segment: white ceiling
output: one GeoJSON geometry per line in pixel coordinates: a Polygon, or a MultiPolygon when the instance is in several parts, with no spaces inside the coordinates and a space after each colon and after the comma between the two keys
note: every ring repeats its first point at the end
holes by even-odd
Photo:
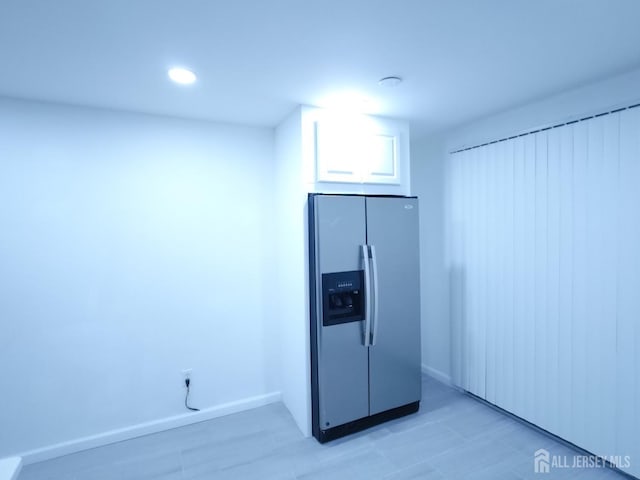
{"type": "Polygon", "coordinates": [[[370,112],[411,120],[414,133],[425,133],[457,125],[478,117],[640,66],[640,0],[333,0],[0,0],[0,95],[255,125],[274,126],[298,104],[319,105],[328,94],[353,90],[372,98],[370,112]],[[178,87],[167,80],[166,69],[175,65],[189,66],[200,76],[192,87],[178,87]],[[383,89],[376,80],[389,75],[400,75],[405,81],[396,89],[383,89]]]}

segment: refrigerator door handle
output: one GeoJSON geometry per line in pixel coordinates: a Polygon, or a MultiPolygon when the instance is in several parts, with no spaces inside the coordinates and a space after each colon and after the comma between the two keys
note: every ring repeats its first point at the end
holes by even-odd
{"type": "Polygon", "coordinates": [[[371,279],[369,263],[369,249],[368,245],[361,245],[361,249],[362,261],[364,269],[364,285],[365,303],[364,307],[365,309],[364,316],[365,324],[364,341],[363,343],[365,347],[370,346],[371,334],[371,311],[370,307],[371,287],[371,279]]]}
{"type": "Polygon", "coordinates": [[[371,255],[371,265],[373,289],[373,302],[372,315],[373,331],[370,343],[371,346],[375,346],[376,342],[379,325],[379,300],[378,277],[377,259],[376,255],[375,246],[371,245],[369,247],[371,255]]]}

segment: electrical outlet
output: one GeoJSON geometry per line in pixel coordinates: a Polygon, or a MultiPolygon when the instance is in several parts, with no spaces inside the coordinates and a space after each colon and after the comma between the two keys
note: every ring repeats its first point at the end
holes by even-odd
{"type": "Polygon", "coordinates": [[[184,379],[190,379],[192,373],[192,369],[183,369],[182,372],[184,379]]]}

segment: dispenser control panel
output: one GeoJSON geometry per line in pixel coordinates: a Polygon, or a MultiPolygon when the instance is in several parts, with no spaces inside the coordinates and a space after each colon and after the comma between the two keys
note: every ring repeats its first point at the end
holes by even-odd
{"type": "Polygon", "coordinates": [[[355,271],[322,274],[323,312],[323,326],[328,326],[351,322],[364,320],[365,308],[365,294],[363,290],[363,270],[355,271]]]}

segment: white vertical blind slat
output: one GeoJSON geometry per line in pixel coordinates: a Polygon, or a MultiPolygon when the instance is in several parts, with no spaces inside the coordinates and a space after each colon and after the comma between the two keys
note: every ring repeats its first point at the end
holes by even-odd
{"type": "Polygon", "coordinates": [[[589,400],[587,396],[588,368],[588,342],[589,314],[588,267],[589,263],[588,236],[588,172],[589,165],[588,148],[588,125],[584,122],[580,122],[574,126],[574,167],[573,192],[574,196],[573,233],[573,305],[574,309],[572,363],[573,378],[571,395],[573,407],[571,415],[572,421],[571,431],[578,444],[584,445],[587,438],[587,407],[589,400]]]}
{"type": "Polygon", "coordinates": [[[600,377],[603,382],[603,386],[600,390],[602,397],[601,410],[604,414],[604,422],[601,436],[602,442],[600,446],[601,451],[611,450],[615,444],[615,433],[616,377],[615,373],[617,367],[616,348],[616,327],[618,315],[618,289],[617,268],[618,254],[617,247],[619,234],[618,229],[617,208],[619,188],[619,181],[618,174],[620,163],[620,113],[615,113],[605,118],[604,155],[604,161],[603,165],[606,196],[603,200],[603,210],[605,222],[604,229],[611,234],[606,236],[602,252],[606,252],[605,271],[603,277],[607,279],[604,288],[606,304],[605,313],[601,320],[601,326],[603,345],[605,352],[601,366],[600,377]]]}
{"type": "Polygon", "coordinates": [[[559,194],[560,237],[559,256],[559,313],[558,336],[558,355],[559,395],[560,401],[558,414],[559,418],[558,431],[560,435],[566,437],[571,434],[572,422],[572,396],[573,374],[572,362],[573,352],[573,223],[573,199],[574,127],[569,126],[559,129],[560,137],[559,180],[561,187],[559,194]]]}
{"type": "Polygon", "coordinates": [[[534,232],[534,293],[535,297],[534,312],[535,333],[534,350],[534,380],[535,384],[534,395],[535,404],[534,406],[533,421],[544,428],[548,427],[545,415],[548,409],[547,398],[547,375],[548,371],[547,342],[547,207],[547,131],[535,133],[535,209],[534,232]]]}
{"type": "Polygon", "coordinates": [[[526,199],[525,178],[526,174],[525,163],[525,139],[521,137],[514,140],[513,182],[514,228],[514,280],[513,284],[514,294],[514,369],[513,412],[522,417],[527,419],[526,404],[527,386],[528,380],[526,376],[527,372],[526,360],[527,352],[525,347],[527,343],[527,306],[525,301],[526,293],[526,259],[523,253],[525,249],[526,228],[525,221],[525,205],[526,199]]]}
{"type": "Polygon", "coordinates": [[[640,118],[640,109],[634,109],[620,113],[620,145],[618,215],[618,246],[617,321],[616,338],[617,352],[616,359],[617,365],[616,440],[616,452],[633,457],[629,471],[636,476],[640,475],[640,449],[637,435],[639,418],[638,405],[640,398],[638,374],[638,343],[640,332],[637,324],[640,317],[640,298],[638,294],[640,282],[640,256],[638,250],[640,243],[640,222],[638,211],[640,203],[640,118]]]}
{"type": "MultiPolygon", "coordinates": [[[[587,147],[586,202],[587,216],[585,241],[586,245],[586,262],[585,269],[587,274],[585,278],[586,296],[584,332],[587,352],[585,362],[586,372],[585,397],[584,407],[587,418],[597,418],[600,413],[599,373],[601,357],[601,349],[598,343],[598,338],[601,333],[600,328],[600,322],[603,315],[603,300],[602,281],[604,257],[602,250],[603,222],[601,208],[603,192],[602,193],[603,135],[604,131],[602,117],[600,117],[584,123],[587,128],[587,147]]],[[[591,451],[595,451],[598,443],[600,422],[594,422],[593,426],[588,424],[584,430],[583,446],[591,451]]]]}
{"type": "Polygon", "coordinates": [[[462,385],[461,371],[462,351],[460,341],[462,334],[462,294],[461,275],[463,261],[462,257],[463,213],[461,207],[461,158],[460,154],[451,157],[450,167],[447,172],[447,203],[450,214],[448,218],[448,232],[450,243],[449,256],[449,264],[452,273],[450,279],[450,305],[451,325],[450,329],[451,347],[451,357],[450,364],[453,384],[462,385]]]}
{"type": "Polygon", "coordinates": [[[560,285],[560,205],[561,187],[560,176],[561,132],[557,129],[548,131],[547,142],[547,237],[546,294],[547,304],[545,349],[546,385],[546,394],[545,422],[549,427],[558,425],[560,404],[559,391],[560,378],[559,373],[559,360],[560,356],[559,345],[560,305],[559,299],[560,285]]]}
{"type": "Polygon", "coordinates": [[[536,314],[535,281],[536,266],[535,257],[535,238],[536,196],[535,186],[536,178],[536,140],[534,135],[529,135],[523,138],[525,143],[524,172],[524,189],[525,193],[524,204],[524,240],[522,254],[524,260],[523,283],[524,296],[523,300],[524,312],[524,376],[525,380],[524,401],[524,418],[535,423],[535,388],[536,384],[535,369],[536,314]]]}
{"type": "Polygon", "coordinates": [[[505,161],[507,142],[502,142],[496,145],[496,154],[493,173],[495,177],[494,188],[494,197],[492,208],[496,213],[493,224],[492,255],[494,282],[492,287],[494,291],[492,307],[494,320],[493,328],[495,339],[493,358],[493,373],[491,377],[490,389],[494,396],[494,403],[505,404],[506,390],[507,345],[507,320],[505,316],[506,300],[507,296],[505,290],[506,286],[505,257],[506,239],[509,235],[505,231],[506,223],[504,203],[506,190],[506,169],[505,161]]]}
{"type": "Polygon", "coordinates": [[[618,176],[620,149],[620,114],[616,113],[603,117],[603,158],[600,166],[602,191],[600,210],[602,221],[602,239],[600,252],[602,256],[602,270],[599,276],[603,302],[603,307],[599,322],[599,332],[598,347],[601,351],[598,373],[600,381],[598,388],[600,402],[598,416],[602,421],[597,438],[596,451],[605,452],[612,449],[615,442],[615,427],[616,377],[612,372],[616,372],[616,333],[617,311],[617,248],[618,226],[617,215],[618,176]]]}
{"type": "Polygon", "coordinates": [[[488,230],[487,226],[488,214],[488,162],[489,152],[485,149],[476,151],[482,158],[477,162],[480,173],[478,180],[478,204],[479,212],[476,225],[477,230],[476,261],[476,285],[478,290],[477,301],[478,307],[475,326],[478,333],[476,345],[477,355],[476,388],[479,396],[486,398],[486,375],[487,319],[489,296],[487,281],[488,244],[487,239],[488,230]]]}
{"type": "Polygon", "coordinates": [[[497,207],[496,199],[499,181],[498,177],[497,164],[500,153],[497,143],[488,147],[486,162],[487,167],[486,178],[486,243],[484,268],[486,277],[487,300],[486,305],[486,326],[485,330],[486,342],[485,356],[486,360],[485,375],[485,398],[490,402],[495,403],[496,378],[498,366],[497,361],[498,351],[501,347],[498,337],[499,333],[496,327],[497,319],[497,265],[498,259],[496,254],[497,242],[497,224],[500,220],[495,214],[497,207]]]}
{"type": "Polygon", "coordinates": [[[500,201],[503,211],[503,227],[501,231],[502,245],[501,249],[503,262],[501,289],[503,293],[501,324],[504,334],[503,341],[504,351],[502,376],[499,380],[501,385],[501,396],[500,400],[507,410],[512,409],[514,404],[514,391],[516,387],[515,366],[515,349],[516,345],[515,322],[515,306],[514,302],[515,290],[515,243],[514,239],[515,219],[514,190],[514,158],[515,140],[505,141],[502,161],[500,166],[503,176],[503,194],[500,201]]]}
{"type": "Polygon", "coordinates": [[[479,318],[482,313],[482,304],[480,299],[483,294],[480,279],[479,257],[484,246],[480,228],[482,212],[482,204],[483,196],[479,186],[484,179],[481,167],[485,167],[478,150],[471,150],[469,160],[473,174],[471,179],[471,196],[469,200],[471,216],[470,221],[470,233],[468,238],[469,250],[468,266],[469,270],[469,307],[468,311],[469,325],[470,360],[469,367],[470,372],[469,381],[470,392],[483,397],[484,391],[480,392],[479,379],[481,368],[480,361],[484,362],[484,355],[481,359],[480,344],[483,341],[479,318]]]}
{"type": "Polygon", "coordinates": [[[473,246],[477,235],[474,230],[477,205],[473,201],[476,195],[476,190],[473,177],[477,176],[477,164],[476,153],[472,150],[466,152],[464,156],[465,182],[465,189],[464,193],[466,218],[464,260],[465,258],[464,283],[464,298],[465,302],[464,309],[464,335],[465,353],[464,374],[465,386],[470,392],[475,392],[475,372],[477,361],[472,335],[476,334],[474,313],[477,309],[475,302],[476,293],[474,281],[476,265],[473,246]]]}

